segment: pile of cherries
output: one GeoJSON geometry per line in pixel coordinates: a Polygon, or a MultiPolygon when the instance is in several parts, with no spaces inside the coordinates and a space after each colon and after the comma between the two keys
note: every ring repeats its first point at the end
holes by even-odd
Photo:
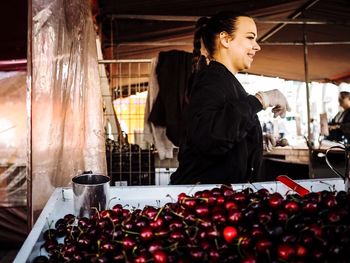
{"type": "Polygon", "coordinates": [[[42,255],[33,260],[37,262],[154,262],[158,263],[169,262],[350,262],[350,194],[343,191],[336,192],[332,191],[312,192],[302,197],[291,193],[284,196],[276,192],[271,193],[265,189],[254,191],[250,188],[236,191],[228,184],[208,190],[198,191],[192,195],[182,193],[178,195],[177,201],[170,202],[160,207],[147,206],[142,209],[131,209],[120,204],[114,205],[112,209],[96,212],[89,218],[77,218],[69,213],[55,223],[55,227],[45,231],[43,237],[45,241],[43,245],[49,257],[42,255]]]}

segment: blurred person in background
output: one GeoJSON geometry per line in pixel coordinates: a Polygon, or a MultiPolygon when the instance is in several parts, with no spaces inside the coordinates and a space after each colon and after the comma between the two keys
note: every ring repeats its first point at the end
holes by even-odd
{"type": "Polygon", "coordinates": [[[328,124],[329,131],[329,135],[325,139],[336,141],[342,141],[347,140],[348,143],[350,140],[350,92],[343,91],[339,93],[338,102],[339,100],[339,105],[342,109],[342,111],[339,111],[336,115],[328,124]]]}

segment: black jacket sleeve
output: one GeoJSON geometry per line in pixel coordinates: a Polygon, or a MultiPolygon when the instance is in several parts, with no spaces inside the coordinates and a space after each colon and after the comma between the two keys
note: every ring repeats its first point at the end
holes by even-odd
{"type": "Polygon", "coordinates": [[[246,93],[237,80],[236,83],[226,79],[220,72],[215,72],[211,74],[202,74],[193,88],[190,103],[188,107],[187,124],[187,142],[204,154],[222,154],[228,151],[237,143],[245,137],[251,128],[256,126],[256,113],[262,109],[262,106],[258,99],[246,93]]]}

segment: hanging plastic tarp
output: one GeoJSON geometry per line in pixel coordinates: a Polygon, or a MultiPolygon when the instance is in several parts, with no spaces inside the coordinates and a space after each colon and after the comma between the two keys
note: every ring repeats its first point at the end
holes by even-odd
{"type": "Polygon", "coordinates": [[[102,101],[98,71],[98,67],[96,47],[96,33],[94,29],[89,1],[81,0],[32,0],[33,17],[32,24],[32,91],[31,95],[32,141],[32,204],[34,213],[42,209],[54,189],[59,186],[70,186],[72,177],[85,171],[89,170],[100,173],[106,174],[105,149],[105,138],[104,134],[102,101]]]}
{"type": "Polygon", "coordinates": [[[0,72],[0,207],[22,206],[26,206],[26,155],[27,151],[26,142],[27,131],[26,126],[26,72],[0,72]]]}

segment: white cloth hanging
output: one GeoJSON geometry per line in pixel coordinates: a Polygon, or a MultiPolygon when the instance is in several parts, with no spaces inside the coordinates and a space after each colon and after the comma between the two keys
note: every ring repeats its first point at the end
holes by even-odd
{"type": "Polygon", "coordinates": [[[157,78],[156,69],[158,58],[153,58],[151,64],[151,69],[149,81],[149,86],[145,108],[144,121],[144,140],[151,144],[154,144],[158,152],[160,160],[168,158],[173,158],[173,152],[174,146],[172,142],[167,138],[166,133],[166,127],[155,126],[153,123],[149,122],[148,118],[159,92],[159,87],[157,78]]]}

